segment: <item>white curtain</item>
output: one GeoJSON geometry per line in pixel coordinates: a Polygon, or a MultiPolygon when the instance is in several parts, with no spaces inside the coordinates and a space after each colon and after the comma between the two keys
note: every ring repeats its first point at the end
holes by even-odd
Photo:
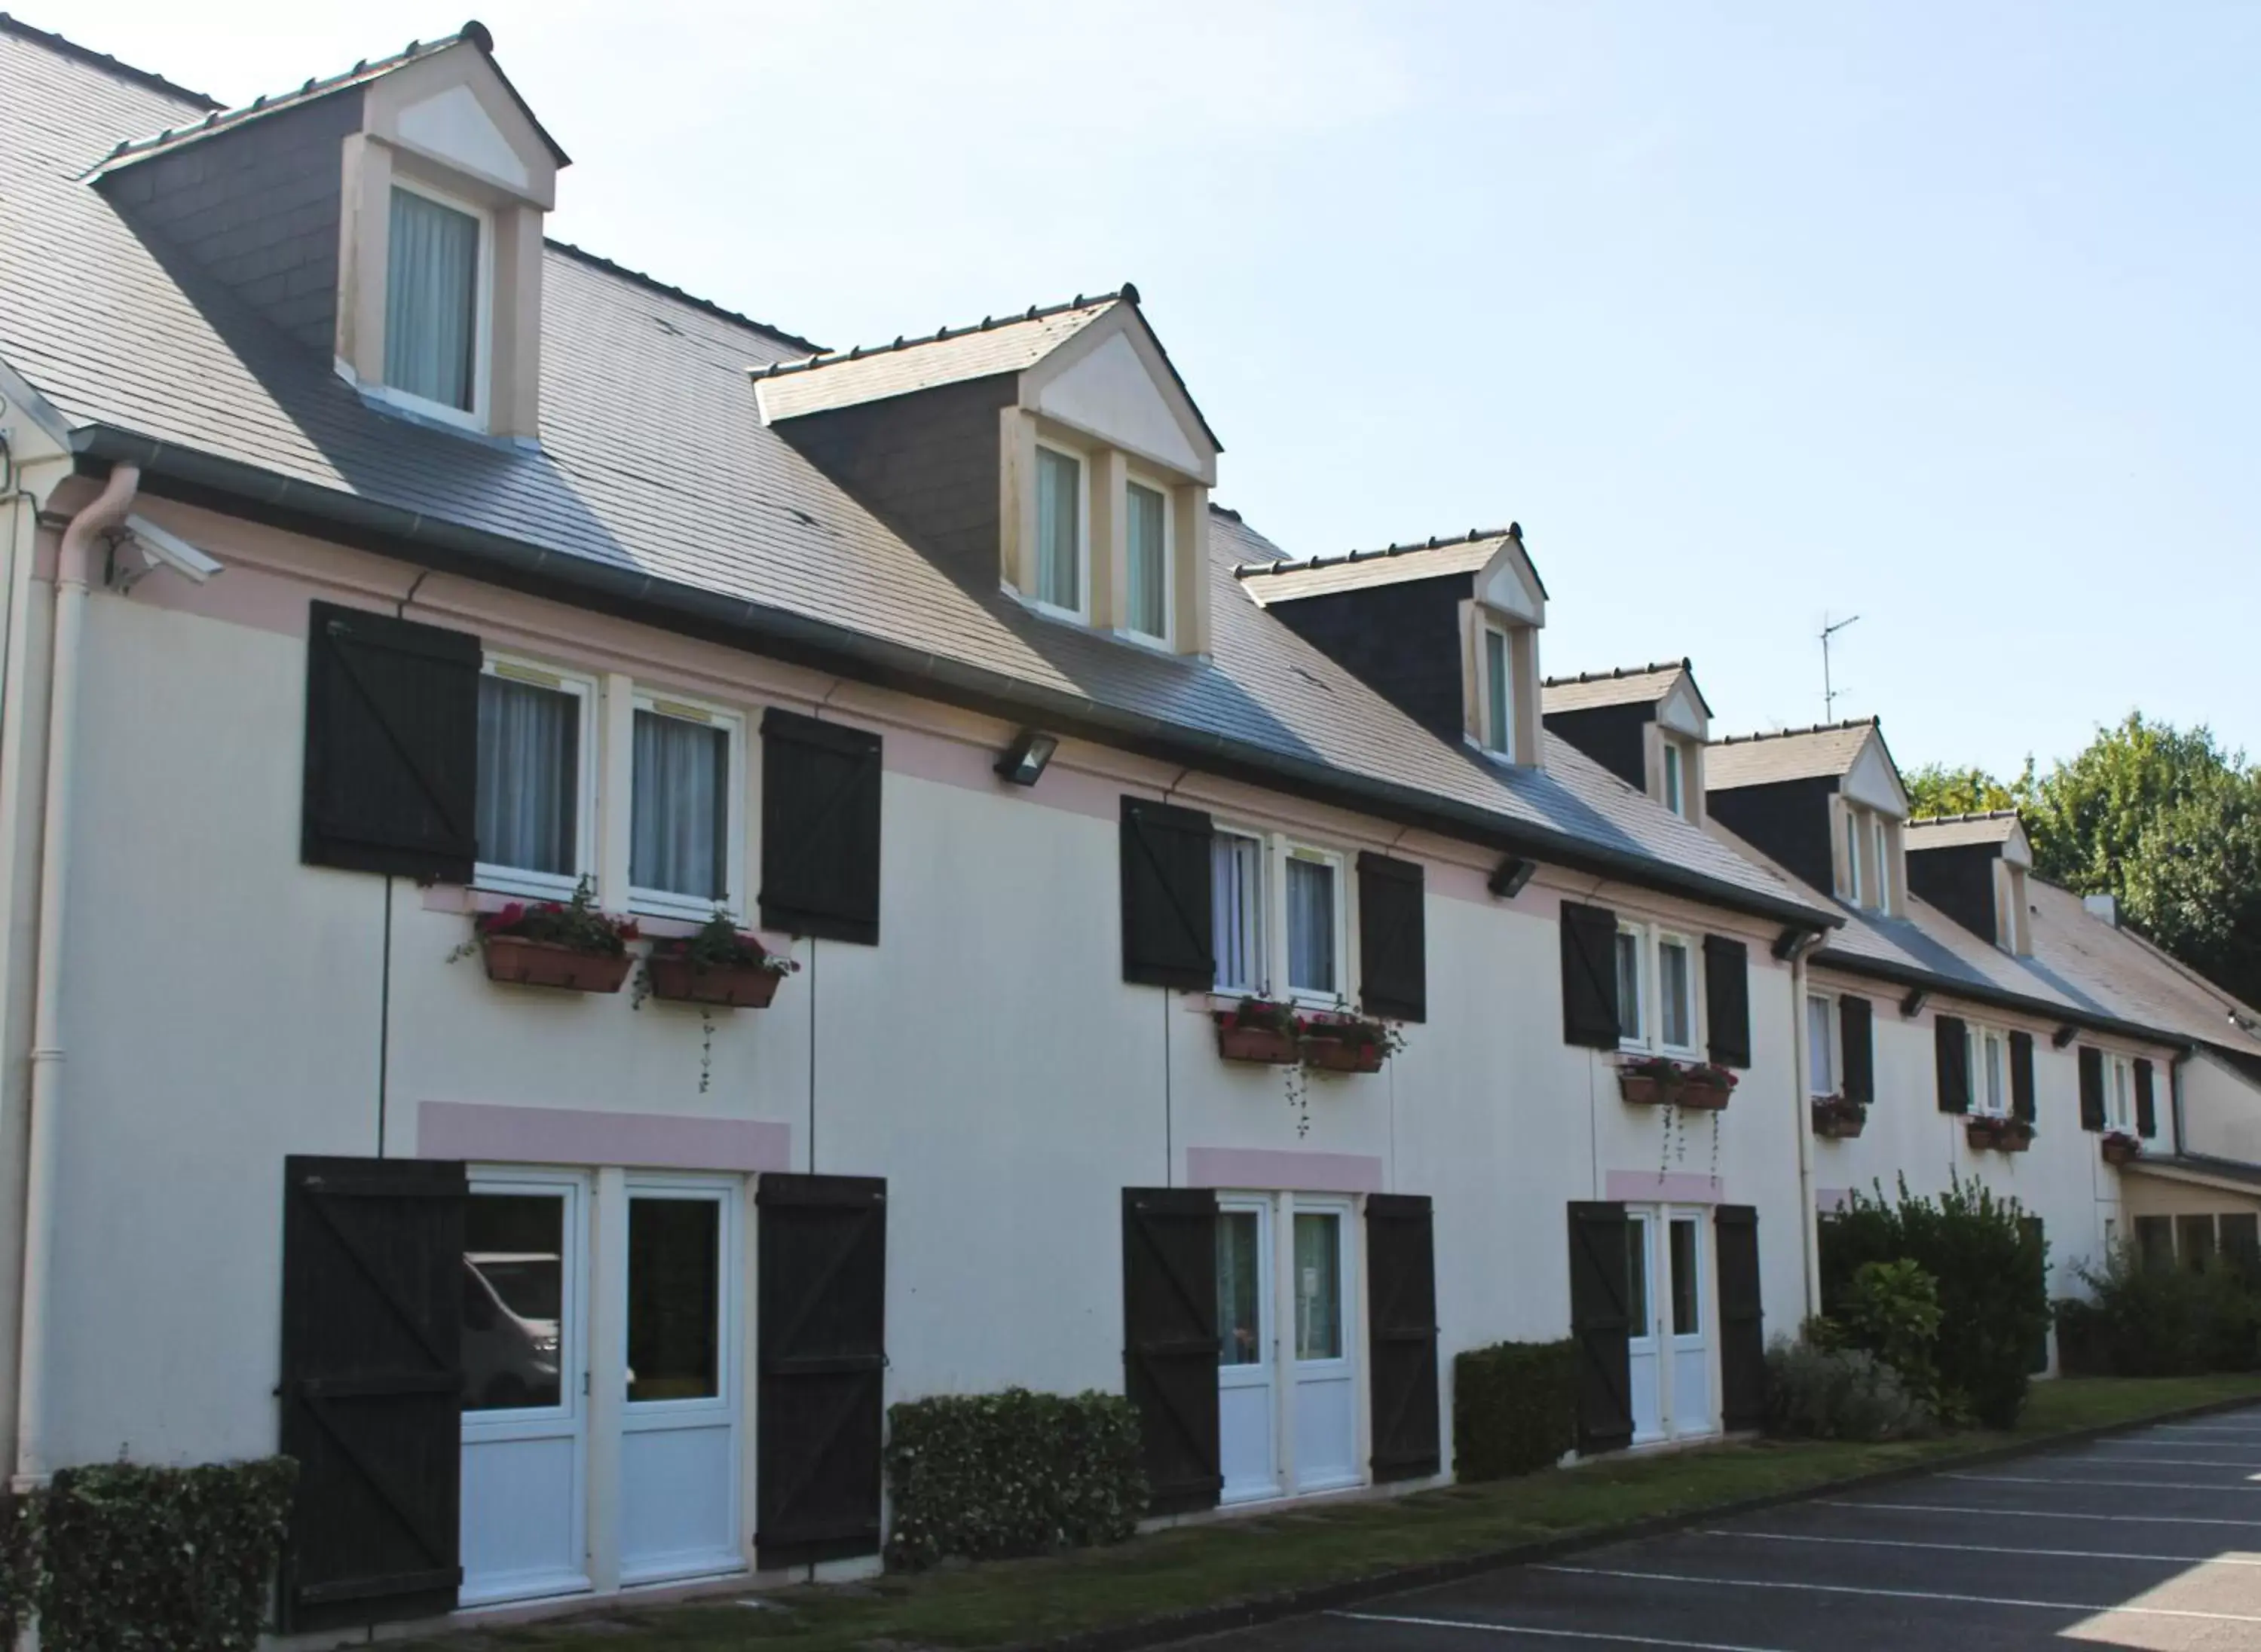
{"type": "Polygon", "coordinates": [[[1639,936],[1621,930],[1617,935],[1615,952],[1618,988],[1619,1026],[1621,1038],[1638,1041],[1644,1037],[1641,997],[1641,943],[1639,936]]]}
{"type": "Polygon", "coordinates": [[[1221,1364],[1229,1366],[1260,1364],[1267,1354],[1261,1341],[1259,1268],[1260,1253],[1259,1216],[1253,1211],[1228,1210],[1220,1214],[1217,1226],[1217,1267],[1221,1364]]]}
{"type": "Polygon", "coordinates": [[[1665,943],[1660,949],[1662,1006],[1662,1038],[1664,1044],[1677,1048],[1690,1048],[1694,1043],[1692,985],[1689,948],[1677,943],[1665,943]]]}
{"type": "Polygon", "coordinates": [[[630,878],[635,887],[719,901],[727,897],[729,739],[725,730],[641,709],[635,712],[630,878]]]}
{"type": "Polygon", "coordinates": [[[391,203],[385,345],[385,377],[389,386],[450,406],[470,411],[473,399],[479,223],[474,217],[396,187],[391,203]]]}
{"type": "Polygon", "coordinates": [[[1080,464],[1077,459],[1041,447],[1037,451],[1037,600],[1065,609],[1080,608],[1079,565],[1080,464]]]}
{"type": "Polygon", "coordinates": [[[576,834],[580,703],[577,695],[487,674],[480,681],[478,743],[477,854],[483,863],[570,877],[576,870],[576,834]]]}
{"type": "Polygon", "coordinates": [[[1807,1033],[1810,1053],[1810,1093],[1817,1096],[1834,1094],[1837,1086],[1833,1055],[1831,1000],[1819,996],[1809,996],[1807,1002],[1807,1033]]]}
{"type": "Polygon", "coordinates": [[[1499,631],[1486,629],[1485,636],[1489,725],[1485,732],[1488,747],[1497,752],[1508,753],[1511,746],[1511,700],[1508,642],[1499,631]]]}
{"type": "Polygon", "coordinates": [[[1298,1212],[1293,1219],[1296,1256],[1296,1358],[1301,1361],[1335,1359],[1342,1356],[1339,1218],[1336,1216],[1298,1212]]]}
{"type": "Polygon", "coordinates": [[[1286,863],[1289,985],[1292,990],[1332,995],[1339,992],[1335,939],[1335,875],[1330,864],[1290,858],[1286,863]]]}
{"type": "Polygon", "coordinates": [[[1166,500],[1163,493],[1132,483],[1128,489],[1128,628],[1149,636],[1159,637],[1166,635],[1166,500]]]}
{"type": "Polygon", "coordinates": [[[1266,989],[1263,977],[1262,844],[1255,838],[1220,832],[1213,837],[1213,949],[1216,963],[1216,986],[1219,990],[1259,993],[1266,989]]]}

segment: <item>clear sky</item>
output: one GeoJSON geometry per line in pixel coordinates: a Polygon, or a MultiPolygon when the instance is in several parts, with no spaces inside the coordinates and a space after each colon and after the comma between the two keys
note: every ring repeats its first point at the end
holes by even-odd
{"type": "MultiPolygon", "coordinates": [[[[1151,320],[1225,445],[1217,496],[1296,555],[1522,523],[1553,597],[1542,657],[1550,674],[1691,655],[1722,733],[1819,721],[1822,617],[1862,616],[1839,640],[1839,716],[1878,714],[1902,765],[2065,756],[2134,707],[2261,753],[2261,7],[2249,4],[1445,4],[1145,0],[1135,6],[837,0],[800,4],[478,0],[502,65],[576,163],[563,177],[551,233],[830,346],[880,341],[1137,281],[1151,320]]],[[[19,17],[234,103],[453,31],[473,0],[337,7],[263,0],[16,0],[19,17]]]]}

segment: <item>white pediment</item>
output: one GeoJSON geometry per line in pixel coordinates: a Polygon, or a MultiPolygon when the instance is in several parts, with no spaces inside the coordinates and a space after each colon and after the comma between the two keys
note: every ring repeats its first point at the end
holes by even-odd
{"type": "Polygon", "coordinates": [[[1894,767],[1873,729],[1839,786],[1841,795],[1893,819],[1905,821],[1910,813],[1907,797],[1894,767]]]}
{"type": "Polygon", "coordinates": [[[2021,822],[2013,822],[2002,845],[2001,858],[2011,864],[2029,869],[2033,864],[2033,856],[2029,840],[2021,822]]]}
{"type": "Polygon", "coordinates": [[[1664,728],[1699,741],[1708,740],[1708,719],[1703,703],[1690,678],[1683,674],[1673,688],[1658,705],[1654,719],[1664,728]]]}
{"type": "Polygon", "coordinates": [[[436,160],[499,180],[523,191],[532,185],[530,171],[468,85],[459,83],[401,108],[397,118],[399,140],[436,160]]]}
{"type": "Polygon", "coordinates": [[[1184,477],[1214,486],[1217,448],[1133,303],[1123,301],[1023,373],[1020,386],[1021,405],[1054,421],[1184,477]]]}
{"type": "Polygon", "coordinates": [[[1503,540],[1498,549],[1477,577],[1475,593],[1478,601],[1536,627],[1545,625],[1545,594],[1535,568],[1517,541],[1511,536],[1503,540]]]}

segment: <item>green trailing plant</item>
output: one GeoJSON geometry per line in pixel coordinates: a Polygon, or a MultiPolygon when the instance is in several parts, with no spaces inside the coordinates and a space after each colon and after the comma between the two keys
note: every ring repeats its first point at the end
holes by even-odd
{"type": "Polygon", "coordinates": [[[1037,1555],[1123,1541],[1132,1534],[1148,1501],[1138,1413],[1126,1398],[1094,1390],[1067,1397],[1014,1388],[997,1394],[929,1397],[891,1406],[886,1462],[893,1518],[887,1545],[888,1563],[901,1569],[918,1569],[948,1558],[982,1560],[1037,1555]]]}
{"type": "Polygon", "coordinates": [[[685,937],[667,937],[653,941],[652,957],[682,958],[699,969],[757,969],[780,976],[799,971],[799,961],[770,952],[758,935],[739,929],[726,911],[718,909],[693,934],[685,937]]]}
{"type": "Polygon", "coordinates": [[[1292,1006],[1253,996],[1243,996],[1231,1009],[1213,1012],[1216,1024],[1229,1030],[1243,1030],[1268,1032],[1291,1037],[1299,1033],[1299,1020],[1292,1006]]]}
{"type": "Polygon", "coordinates": [[[1297,1031],[1307,1046],[1315,1040],[1331,1040],[1361,1052],[1378,1052],[1381,1059],[1386,1060],[1403,1048],[1405,1040],[1402,1030],[1395,1024],[1359,1013],[1341,1003],[1332,1011],[1298,1016],[1297,1031]]]}
{"type": "Polygon", "coordinates": [[[11,1604],[36,1607],[43,1652],[251,1652],[260,1639],[297,1478],[296,1462],[281,1458],[184,1468],[159,1468],[121,1462],[66,1469],[11,1519],[12,1573],[30,1582],[11,1604]]]}
{"type": "Polygon", "coordinates": [[[485,940],[501,936],[559,945],[586,953],[617,957],[625,952],[628,942],[640,937],[635,920],[601,911],[595,904],[590,881],[584,877],[568,901],[513,901],[493,912],[481,912],[473,920],[473,937],[450,953],[450,961],[476,952],[485,940]]]}
{"type": "Polygon", "coordinates": [[[1936,1199],[1913,1196],[1902,1181],[1895,1201],[1854,1192],[1847,1207],[1821,1224],[1822,1305],[1826,1313],[1841,1321],[1858,1271],[1867,1262],[1911,1260],[1935,1282],[1941,1318],[1935,1353],[1942,1419],[1954,1424],[1970,1418],[1992,1429],[2013,1427],[2026,1401],[2036,1348],[2045,1340],[2049,1322],[2045,1244],[2017,1201],[1999,1198],[1982,1183],[1957,1179],[1936,1199]]]}
{"type": "Polygon", "coordinates": [[[1505,1342],[1459,1354],[1454,1361],[1454,1464],[1456,1479],[1465,1483],[1526,1474],[1552,1465],[1576,1447],[1580,1359],[1577,1343],[1567,1340],[1544,1343],[1505,1342]]]}
{"type": "Polygon", "coordinates": [[[1934,1432],[1938,1422],[1931,1409],[1908,1390],[1897,1371],[1867,1350],[1842,1345],[1841,1331],[1825,1322],[1810,1321],[1798,1340],[1777,1338],[1767,1353],[1769,1429],[1779,1434],[1815,1439],[1876,1441],[1919,1437],[1934,1432]]]}

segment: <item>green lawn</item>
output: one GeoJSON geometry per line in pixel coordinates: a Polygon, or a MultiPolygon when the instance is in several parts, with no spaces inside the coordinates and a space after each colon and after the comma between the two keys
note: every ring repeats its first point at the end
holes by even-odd
{"type": "Polygon", "coordinates": [[[694,1605],[643,1610],[617,1607],[587,1618],[416,1643],[441,1652],[470,1652],[473,1647],[708,1652],[758,1646],[762,1652],[843,1652],[858,1646],[981,1648],[1023,1642],[1469,1555],[1770,1494],[1792,1492],[1879,1469],[1936,1462],[1999,1446],[2245,1396],[2261,1399],[2261,1377],[2221,1376],[2162,1380],[2082,1379],[2036,1383],[2027,1416],[2015,1434],[1971,1433],[1927,1441],[1878,1446],[1772,1441],[1597,1463],[1499,1483],[1446,1489],[1397,1499],[1336,1504],[1164,1532],[1114,1548],[827,1588],[800,1587],[766,1594],[763,1609],[746,1605],[751,1591],[694,1605]]]}

